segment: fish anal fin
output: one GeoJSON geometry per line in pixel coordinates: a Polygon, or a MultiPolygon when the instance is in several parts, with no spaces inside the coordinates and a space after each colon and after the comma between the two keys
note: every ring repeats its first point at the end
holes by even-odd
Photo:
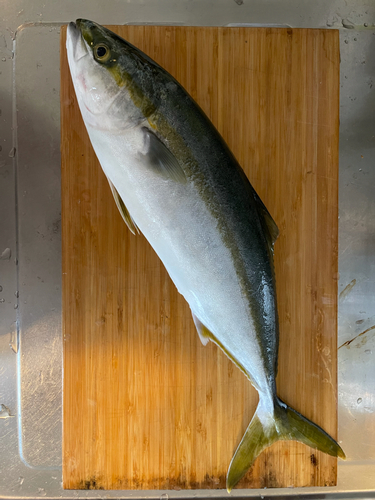
{"type": "Polygon", "coordinates": [[[192,314],[194,323],[198,332],[199,337],[203,345],[207,345],[208,341],[211,341],[217,345],[224,353],[243,373],[251,382],[250,376],[242,365],[235,358],[223,344],[197,317],[193,312],[192,314]]]}
{"type": "Polygon", "coordinates": [[[137,233],[139,234],[139,230],[130,214],[125,205],[123,201],[115,187],[109,178],[107,178],[117,207],[123,219],[127,225],[129,229],[134,235],[137,233]]]}
{"type": "Polygon", "coordinates": [[[200,339],[203,345],[206,346],[211,338],[213,337],[213,335],[210,331],[197,317],[194,313],[192,313],[193,319],[195,325],[200,339]]]}

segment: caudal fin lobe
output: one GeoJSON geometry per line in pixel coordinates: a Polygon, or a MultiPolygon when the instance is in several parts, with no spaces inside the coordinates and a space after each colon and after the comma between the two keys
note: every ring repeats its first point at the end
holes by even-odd
{"type": "Polygon", "coordinates": [[[231,461],[227,475],[227,489],[229,493],[245,474],[258,456],[263,450],[279,440],[293,440],[301,442],[311,447],[333,456],[339,457],[345,460],[345,455],[338,443],[321,428],[293,409],[284,404],[280,400],[276,400],[275,403],[273,416],[263,410],[260,403],[231,461]]]}

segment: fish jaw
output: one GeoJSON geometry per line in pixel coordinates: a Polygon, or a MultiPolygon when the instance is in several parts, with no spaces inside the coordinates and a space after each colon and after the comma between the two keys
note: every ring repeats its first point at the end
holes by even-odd
{"type": "Polygon", "coordinates": [[[139,125],[144,119],[142,112],[134,105],[127,89],[119,84],[110,72],[94,60],[92,49],[83,36],[79,27],[82,23],[69,23],[67,31],[67,39],[66,43],[68,62],[76,96],[85,125],[96,129],[118,133],[126,129],[139,125]]]}
{"type": "Polygon", "coordinates": [[[85,43],[80,31],[74,22],[69,22],[67,29],[67,43],[66,43],[68,54],[70,54],[76,62],[80,60],[83,57],[88,55],[88,49],[85,43]]]}
{"type": "Polygon", "coordinates": [[[74,22],[68,24],[67,33],[66,45],[69,68],[75,92],[82,116],[84,123],[91,125],[95,125],[95,120],[92,119],[93,112],[87,104],[87,97],[89,93],[87,78],[87,71],[91,65],[88,61],[90,55],[80,31],[74,22]]]}

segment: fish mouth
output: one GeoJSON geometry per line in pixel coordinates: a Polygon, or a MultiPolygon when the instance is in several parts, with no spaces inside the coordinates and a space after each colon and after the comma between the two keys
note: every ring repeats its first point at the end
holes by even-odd
{"type": "Polygon", "coordinates": [[[67,34],[67,46],[73,56],[75,62],[77,62],[81,59],[88,54],[88,48],[84,39],[82,33],[79,22],[78,23],[78,19],[76,23],[72,22],[68,23],[67,34]]]}

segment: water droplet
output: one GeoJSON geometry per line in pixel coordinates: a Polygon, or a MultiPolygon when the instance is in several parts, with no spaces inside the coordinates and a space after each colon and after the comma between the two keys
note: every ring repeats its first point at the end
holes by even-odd
{"type": "Polygon", "coordinates": [[[15,297],[18,298],[19,296],[19,291],[16,291],[15,293],[15,297]]]}
{"type": "Polygon", "coordinates": [[[6,60],[5,56],[4,58],[3,56],[2,61],[5,62],[6,60]]]}
{"type": "Polygon", "coordinates": [[[3,290],[3,288],[0,284],[0,292],[4,291],[3,290]]]}
{"type": "Polygon", "coordinates": [[[18,304],[15,304],[14,307],[14,309],[18,309],[18,304]]]}
{"type": "Polygon", "coordinates": [[[16,329],[15,329],[11,331],[11,336],[10,340],[9,345],[12,351],[16,354],[18,353],[18,338],[16,329]]]}
{"type": "Polygon", "coordinates": [[[24,481],[24,477],[20,476],[18,479],[19,484],[22,485],[24,481]]]}
{"type": "Polygon", "coordinates": [[[350,42],[346,39],[345,41],[344,39],[344,43],[347,44],[350,42]]]}
{"type": "Polygon", "coordinates": [[[11,252],[10,248],[6,248],[2,253],[0,257],[0,260],[9,260],[11,256],[11,252]]]}
{"type": "Polygon", "coordinates": [[[372,354],[372,351],[370,349],[366,349],[365,352],[367,354],[372,354]]]}
{"type": "Polygon", "coordinates": [[[168,500],[169,497],[168,494],[165,493],[160,496],[160,500],[168,500]]]}
{"type": "Polygon", "coordinates": [[[362,398],[358,398],[357,400],[357,404],[361,404],[362,402],[362,398]]]}
{"type": "Polygon", "coordinates": [[[14,146],[10,151],[8,156],[11,158],[15,157],[16,152],[16,148],[14,146]]]}
{"type": "Polygon", "coordinates": [[[11,418],[12,416],[9,408],[3,404],[1,404],[0,407],[0,419],[4,419],[11,418]]]}
{"type": "Polygon", "coordinates": [[[2,297],[0,300],[0,303],[4,303],[5,301],[4,297],[3,299],[2,297]]]}
{"type": "Polygon", "coordinates": [[[344,28],[349,29],[354,29],[354,24],[348,19],[342,19],[342,24],[344,28]]]}

